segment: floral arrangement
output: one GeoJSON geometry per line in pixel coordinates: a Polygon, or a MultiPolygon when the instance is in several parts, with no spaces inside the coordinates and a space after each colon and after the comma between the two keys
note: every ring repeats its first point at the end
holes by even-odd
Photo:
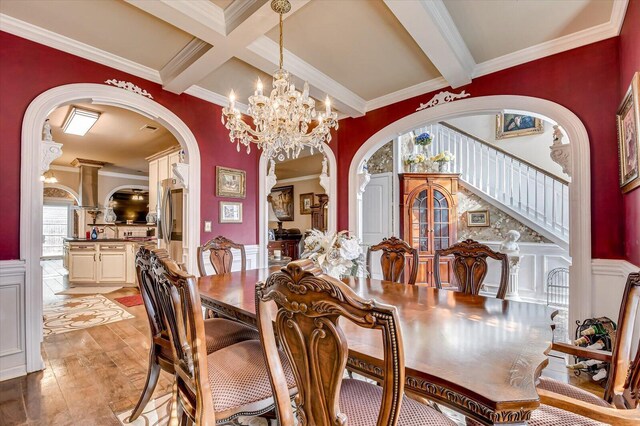
{"type": "Polygon", "coordinates": [[[447,163],[452,161],[456,158],[455,157],[451,152],[447,151],[444,151],[430,158],[430,160],[434,162],[447,163]]]}
{"type": "Polygon", "coordinates": [[[304,239],[304,251],[300,257],[304,259],[310,259],[328,275],[338,278],[350,275],[356,276],[364,273],[363,256],[362,248],[359,240],[353,236],[349,236],[348,231],[341,231],[337,233],[311,230],[309,236],[304,239]]]}
{"type": "Polygon", "coordinates": [[[428,158],[426,155],[422,154],[411,154],[405,159],[404,163],[408,165],[425,163],[426,162],[428,158]]]}
{"type": "Polygon", "coordinates": [[[425,146],[430,145],[433,140],[433,136],[428,132],[424,132],[414,138],[414,143],[421,146],[425,146]]]}

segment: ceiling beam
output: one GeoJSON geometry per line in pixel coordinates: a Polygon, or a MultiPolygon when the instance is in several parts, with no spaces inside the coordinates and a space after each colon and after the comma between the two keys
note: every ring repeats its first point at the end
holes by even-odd
{"type": "Polygon", "coordinates": [[[471,83],[473,72],[476,64],[473,58],[442,0],[429,0],[407,1],[383,0],[387,6],[409,33],[429,59],[440,72],[451,87],[455,88],[471,83]]]}

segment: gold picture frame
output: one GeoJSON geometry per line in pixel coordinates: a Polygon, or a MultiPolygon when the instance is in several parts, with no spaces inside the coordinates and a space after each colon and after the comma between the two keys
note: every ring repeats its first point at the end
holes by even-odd
{"type": "Polygon", "coordinates": [[[216,166],[216,194],[218,197],[237,198],[246,198],[246,172],[243,170],[229,168],[220,166],[216,166]]]}
{"type": "Polygon", "coordinates": [[[243,219],[243,206],[241,202],[237,202],[219,201],[219,223],[242,223],[243,219]]]}
{"type": "Polygon", "coordinates": [[[467,227],[486,227],[490,226],[490,214],[488,210],[477,210],[473,211],[467,211],[467,227]]]}
{"type": "Polygon", "coordinates": [[[616,113],[616,119],[618,139],[618,145],[620,168],[620,185],[624,194],[640,186],[640,87],[640,72],[636,72],[632,78],[630,86],[625,95],[616,113]]]}
{"type": "Polygon", "coordinates": [[[294,186],[291,185],[273,188],[270,193],[271,199],[271,204],[275,214],[279,221],[294,221],[294,186]]]}
{"type": "Polygon", "coordinates": [[[300,214],[303,215],[310,215],[311,213],[311,207],[313,206],[315,199],[315,194],[313,192],[309,193],[299,194],[300,206],[300,214]]]}
{"type": "Polygon", "coordinates": [[[496,140],[535,134],[540,134],[544,132],[544,125],[541,119],[529,115],[510,113],[501,113],[496,115],[496,140]]]}

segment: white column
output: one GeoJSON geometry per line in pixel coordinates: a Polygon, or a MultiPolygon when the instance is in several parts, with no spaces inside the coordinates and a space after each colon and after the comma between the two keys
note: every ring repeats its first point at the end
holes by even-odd
{"type": "Polygon", "coordinates": [[[507,293],[506,298],[513,300],[521,300],[518,293],[519,279],[519,274],[521,257],[518,253],[517,255],[508,255],[509,269],[509,280],[507,293]]]}

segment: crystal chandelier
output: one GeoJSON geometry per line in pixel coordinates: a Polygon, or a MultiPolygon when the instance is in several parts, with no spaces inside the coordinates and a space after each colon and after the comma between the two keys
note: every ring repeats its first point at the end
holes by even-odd
{"type": "Polygon", "coordinates": [[[263,83],[258,79],[256,91],[249,98],[248,116],[252,118],[253,127],[243,121],[240,111],[235,108],[235,95],[232,90],[229,97],[229,104],[222,112],[222,122],[229,131],[231,142],[236,144],[239,152],[241,144],[247,147],[247,154],[251,149],[251,144],[255,144],[270,158],[276,157],[281,161],[287,158],[297,158],[304,147],[310,147],[312,154],[314,149],[322,152],[322,143],[329,143],[331,139],[330,129],[338,129],[337,114],[331,110],[330,100],[327,95],[324,111],[317,113],[315,109],[315,101],[309,95],[309,84],[305,82],[302,92],[297,91],[289,73],[283,67],[283,15],[291,10],[291,5],[288,0],[272,0],[271,8],[280,15],[279,23],[280,35],[279,45],[280,49],[279,69],[273,76],[273,88],[269,96],[263,95],[263,83]]]}

